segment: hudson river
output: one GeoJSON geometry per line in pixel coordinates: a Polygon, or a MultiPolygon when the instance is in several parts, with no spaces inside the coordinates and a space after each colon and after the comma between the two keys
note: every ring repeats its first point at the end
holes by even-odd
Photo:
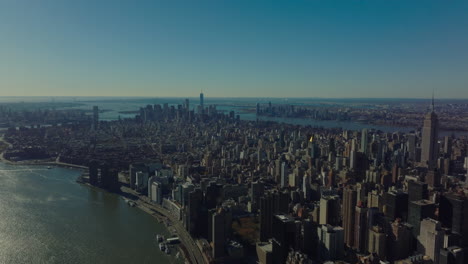
{"type": "Polygon", "coordinates": [[[136,208],[130,207],[117,195],[75,183],[80,171],[61,168],[48,169],[43,166],[17,166],[0,163],[0,263],[138,263],[174,263],[176,258],[163,254],[156,245],[154,239],[156,233],[168,234],[166,228],[151,216],[136,208]]]}

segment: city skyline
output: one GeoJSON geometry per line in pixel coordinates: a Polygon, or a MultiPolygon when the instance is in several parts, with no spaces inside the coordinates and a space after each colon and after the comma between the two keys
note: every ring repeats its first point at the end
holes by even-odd
{"type": "Polygon", "coordinates": [[[464,33],[468,20],[464,15],[468,9],[468,3],[453,0],[450,4],[431,1],[421,3],[402,1],[323,2],[305,1],[295,5],[286,2],[265,4],[260,1],[242,1],[228,4],[209,1],[198,3],[158,3],[143,1],[136,3],[105,1],[97,3],[90,1],[42,1],[38,3],[15,2],[0,3],[0,32],[7,37],[0,44],[0,54],[4,59],[0,67],[0,96],[106,96],[173,97],[196,96],[196,91],[203,90],[209,97],[332,98],[424,98],[435,88],[437,98],[468,98],[468,80],[464,74],[468,69],[467,57],[468,37],[464,33]]]}

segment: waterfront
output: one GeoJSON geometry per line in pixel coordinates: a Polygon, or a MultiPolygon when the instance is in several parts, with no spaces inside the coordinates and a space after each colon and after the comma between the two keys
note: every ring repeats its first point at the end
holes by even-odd
{"type": "Polygon", "coordinates": [[[172,263],[176,261],[173,257],[167,256],[159,250],[154,242],[155,233],[162,233],[168,235],[168,230],[151,216],[137,208],[130,207],[117,195],[79,184],[75,182],[81,171],[62,168],[53,168],[49,170],[44,166],[32,166],[0,164],[0,263],[172,263]]]}
{"type": "MultiPolygon", "coordinates": [[[[206,105],[217,105],[217,110],[225,112],[233,111],[239,116],[241,120],[253,121],[257,120],[256,114],[245,110],[254,108],[257,102],[267,103],[269,101],[278,104],[284,104],[288,103],[296,106],[313,105],[320,108],[331,103],[353,107],[352,103],[358,102],[371,104],[374,103],[384,103],[392,104],[401,101],[406,103],[425,104],[428,100],[420,99],[400,99],[397,101],[390,99],[288,99],[290,100],[276,98],[266,99],[244,98],[205,98],[206,105]]],[[[176,106],[184,103],[184,98],[88,98],[87,100],[77,101],[80,105],[71,108],[86,110],[90,110],[95,105],[105,112],[100,114],[101,120],[110,121],[118,120],[120,118],[133,118],[137,114],[127,113],[133,111],[138,111],[140,107],[144,107],[149,104],[165,104],[176,106]]],[[[308,118],[297,118],[279,117],[259,116],[258,119],[262,121],[269,121],[296,125],[329,128],[340,128],[346,130],[354,130],[359,131],[365,128],[380,130],[387,133],[400,132],[407,133],[418,129],[421,127],[411,127],[373,124],[354,121],[316,120],[308,118]]],[[[462,131],[440,130],[438,136],[468,136],[468,131],[462,131]]],[[[198,104],[198,98],[190,98],[191,108],[195,109],[198,104]]],[[[445,104],[453,101],[445,100],[445,104]]],[[[71,109],[67,107],[62,109],[71,109]]]]}

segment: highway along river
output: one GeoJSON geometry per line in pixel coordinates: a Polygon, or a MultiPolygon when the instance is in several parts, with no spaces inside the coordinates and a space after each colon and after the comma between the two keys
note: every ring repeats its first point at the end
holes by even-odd
{"type": "Polygon", "coordinates": [[[177,259],[160,251],[155,242],[155,234],[159,233],[168,236],[168,230],[151,216],[136,208],[128,206],[120,196],[76,183],[76,178],[80,175],[80,171],[54,167],[50,169],[44,166],[33,166],[11,165],[0,163],[0,263],[183,263],[182,259],[177,259]]]}

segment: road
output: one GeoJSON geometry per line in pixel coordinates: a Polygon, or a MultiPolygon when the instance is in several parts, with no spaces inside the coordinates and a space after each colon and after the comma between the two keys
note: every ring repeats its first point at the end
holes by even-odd
{"type": "Polygon", "coordinates": [[[191,263],[198,264],[204,264],[205,262],[202,253],[191,236],[185,229],[181,222],[177,219],[166,209],[159,205],[149,202],[148,198],[144,196],[140,196],[139,194],[127,187],[121,187],[122,192],[130,194],[139,197],[139,199],[133,201],[139,206],[143,206],[157,212],[165,217],[169,220],[176,231],[178,235],[181,242],[186,247],[191,263]]]}

